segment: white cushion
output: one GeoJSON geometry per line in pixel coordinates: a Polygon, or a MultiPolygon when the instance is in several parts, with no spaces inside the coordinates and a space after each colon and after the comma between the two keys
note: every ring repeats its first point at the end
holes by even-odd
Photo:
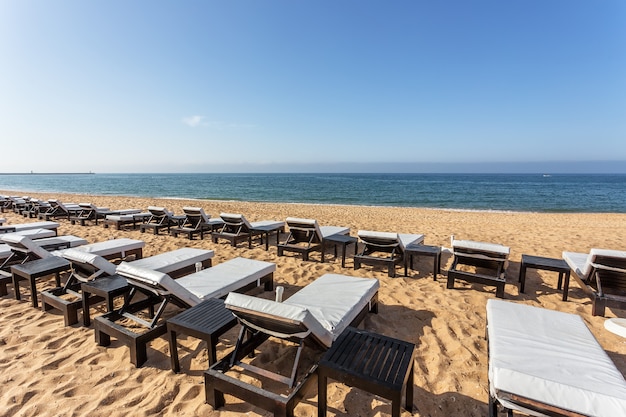
{"type": "Polygon", "coordinates": [[[276,271],[276,265],[273,263],[238,257],[217,265],[177,279],[178,282],[189,291],[201,299],[216,298],[220,298],[226,296],[230,291],[235,291],[264,277],[276,271]]]}
{"type": "Polygon", "coordinates": [[[563,252],[562,257],[566,262],[569,265],[570,269],[580,277],[586,279],[589,275],[591,271],[592,267],[591,263],[589,260],[589,254],[584,253],[568,252],[563,252]]]}
{"type": "Polygon", "coordinates": [[[252,297],[240,294],[230,293],[226,299],[226,305],[258,312],[263,314],[294,321],[303,325],[325,346],[330,347],[332,343],[358,315],[374,296],[379,288],[379,280],[334,274],[325,274],[297,292],[293,296],[281,303],[256,297],[252,297]]]}
{"type": "Polygon", "coordinates": [[[39,228],[37,229],[29,229],[13,232],[3,235],[0,234],[0,240],[2,240],[4,236],[13,233],[24,236],[26,236],[33,240],[38,239],[56,236],[56,233],[50,229],[45,229],[39,228]]]}
{"type": "Polygon", "coordinates": [[[55,222],[45,221],[37,222],[18,224],[3,226],[8,229],[9,227],[14,228],[16,232],[21,231],[41,228],[44,229],[56,229],[59,227],[59,223],[55,222]]]}
{"type": "Polygon", "coordinates": [[[588,254],[572,252],[563,252],[562,255],[563,259],[567,262],[571,270],[575,272],[580,277],[587,280],[592,271],[594,263],[602,263],[602,258],[611,258],[624,260],[626,263],[626,251],[592,248],[588,254]]]}
{"type": "Polygon", "coordinates": [[[243,223],[248,230],[252,227],[250,223],[248,221],[243,214],[231,213],[221,213],[220,216],[221,217],[223,221],[228,222],[243,223]]]}
{"type": "Polygon", "coordinates": [[[459,250],[467,250],[478,251],[486,253],[490,253],[502,256],[508,256],[510,252],[510,248],[499,244],[490,243],[473,241],[463,240],[452,240],[452,246],[454,251],[459,250]]]}
{"type": "Polygon", "coordinates": [[[133,266],[141,268],[156,270],[165,273],[170,273],[188,266],[193,265],[197,262],[203,262],[210,259],[214,256],[214,251],[192,248],[183,248],[163,253],[153,256],[137,260],[132,262],[133,266]]]}
{"type": "Polygon", "coordinates": [[[218,265],[175,280],[164,273],[134,266],[134,262],[129,263],[123,262],[117,267],[117,273],[127,278],[134,279],[149,286],[168,291],[191,306],[195,305],[205,299],[222,297],[247,285],[253,283],[263,277],[274,272],[276,268],[275,264],[243,258],[236,258],[218,265]]]}
{"type": "MultiPolygon", "coordinates": [[[[85,252],[93,253],[104,257],[116,254],[120,254],[121,257],[125,257],[125,252],[142,248],[146,245],[144,241],[126,238],[121,238],[119,239],[113,239],[80,246],[75,249],[85,252]]],[[[63,254],[67,249],[52,252],[57,256],[63,256],[63,254]]]]}
{"type": "Polygon", "coordinates": [[[68,249],[62,252],[62,256],[69,261],[81,264],[85,264],[93,266],[96,270],[105,272],[108,275],[114,275],[116,271],[116,265],[102,257],[96,254],[83,251],[76,249],[68,249]]]}
{"type": "MultiPolygon", "coordinates": [[[[489,343],[489,377],[491,394],[496,396],[498,389],[585,415],[594,416],[614,416],[623,414],[617,410],[626,410],[626,382],[607,354],[598,343],[580,316],[501,300],[490,299],[487,303],[487,324],[489,343]]],[[[499,399],[505,406],[515,409],[520,408],[504,400],[499,399]]]]}
{"type": "Polygon", "coordinates": [[[369,239],[374,239],[378,241],[385,241],[391,245],[397,242],[403,251],[408,245],[415,244],[421,244],[424,240],[424,234],[401,234],[389,232],[384,232],[364,230],[360,230],[356,233],[362,240],[366,241],[369,239]]]}
{"type": "Polygon", "coordinates": [[[285,223],[281,221],[269,220],[264,220],[260,221],[252,222],[250,224],[252,228],[261,227],[271,226],[273,228],[278,229],[285,226],[284,225],[285,223]]]}
{"type": "Polygon", "coordinates": [[[211,215],[207,215],[201,207],[193,207],[185,206],[184,208],[183,206],[183,211],[187,216],[187,214],[192,215],[201,215],[204,222],[208,222],[211,215]]]}

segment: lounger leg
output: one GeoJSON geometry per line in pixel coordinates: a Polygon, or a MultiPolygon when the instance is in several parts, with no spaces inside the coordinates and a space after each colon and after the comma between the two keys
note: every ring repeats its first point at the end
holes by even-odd
{"type": "Polygon", "coordinates": [[[494,398],[490,395],[489,398],[489,417],[497,417],[497,404],[494,398]]]}
{"type": "Polygon", "coordinates": [[[225,403],[224,394],[220,391],[213,388],[209,384],[205,384],[206,403],[210,405],[216,410],[222,407],[225,403]]]}
{"type": "Polygon", "coordinates": [[[598,298],[599,297],[594,297],[593,301],[592,302],[592,316],[605,316],[606,300],[598,298]]]}
{"type": "Polygon", "coordinates": [[[412,363],[410,368],[409,375],[406,386],[406,391],[405,406],[407,411],[412,414],[413,412],[413,396],[414,374],[414,364],[412,363]]]}
{"type": "Polygon", "coordinates": [[[502,284],[498,284],[496,287],[496,297],[499,298],[504,298],[505,288],[505,286],[503,282],[502,284]]]}
{"type": "Polygon", "coordinates": [[[169,335],[170,354],[171,360],[171,368],[174,373],[179,373],[180,371],[179,359],[178,354],[176,336],[176,332],[172,330],[169,335]]]}
{"type": "Polygon", "coordinates": [[[327,376],[320,374],[318,374],[318,417],[326,417],[327,411],[327,376]]]}
{"type": "Polygon", "coordinates": [[[109,346],[110,344],[110,336],[107,334],[99,330],[95,330],[95,337],[96,343],[100,346],[109,346]]]}
{"type": "Polygon", "coordinates": [[[147,360],[147,348],[145,342],[135,341],[135,343],[131,342],[130,345],[130,356],[131,362],[137,367],[141,367],[147,360]]]}
{"type": "Polygon", "coordinates": [[[450,272],[452,271],[448,271],[448,275],[446,288],[449,289],[453,289],[454,287],[454,281],[455,281],[453,276],[450,276],[450,272]]]}

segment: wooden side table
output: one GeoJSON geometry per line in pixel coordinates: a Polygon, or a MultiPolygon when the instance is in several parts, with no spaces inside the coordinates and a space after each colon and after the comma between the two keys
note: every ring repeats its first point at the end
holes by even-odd
{"type": "Polygon", "coordinates": [[[107,305],[107,311],[110,312],[114,310],[114,298],[120,296],[126,296],[131,289],[125,278],[117,275],[106,277],[102,277],[86,283],[81,283],[83,320],[83,325],[88,328],[91,324],[90,313],[90,306],[104,300],[107,305]]]}
{"type": "Polygon", "coordinates": [[[413,256],[428,256],[434,258],[433,275],[433,280],[437,280],[437,276],[440,272],[441,256],[441,246],[431,246],[419,244],[420,245],[408,245],[405,249],[405,257],[404,262],[405,272],[405,276],[408,276],[408,268],[413,269],[413,256]]]}
{"type": "Polygon", "coordinates": [[[342,267],[345,267],[345,262],[347,246],[353,243],[355,244],[355,256],[357,251],[357,243],[358,239],[349,235],[337,234],[325,237],[322,246],[322,253],[321,258],[323,263],[326,244],[330,244],[334,246],[335,253],[335,257],[337,257],[337,245],[342,245],[342,267]]]}
{"type": "Polygon", "coordinates": [[[172,370],[176,373],[180,372],[180,368],[177,345],[177,333],[185,333],[197,338],[201,339],[207,342],[209,361],[209,366],[217,362],[216,347],[219,337],[227,331],[236,325],[237,321],[234,315],[224,305],[224,301],[220,299],[209,299],[167,320],[167,329],[169,336],[171,363],[172,370]]]}
{"type": "Polygon", "coordinates": [[[392,401],[392,417],[400,417],[402,391],[406,389],[406,409],[411,413],[413,406],[413,379],[414,361],[416,353],[414,344],[352,327],[348,327],[339,337],[321,359],[318,368],[318,417],[326,417],[327,405],[327,379],[331,378],[344,384],[364,390],[392,401]]]}
{"type": "Polygon", "coordinates": [[[540,270],[559,272],[557,287],[560,290],[563,286],[563,293],[562,300],[567,302],[570,276],[570,266],[562,259],[548,258],[523,254],[520,267],[520,272],[518,280],[520,284],[520,293],[524,293],[525,286],[526,270],[529,268],[540,270]]]}
{"type": "Polygon", "coordinates": [[[38,308],[38,298],[36,288],[36,280],[39,278],[52,275],[55,275],[56,283],[56,287],[60,286],[60,273],[66,271],[70,270],[70,262],[64,258],[56,256],[52,256],[48,258],[31,261],[24,264],[16,265],[11,266],[11,270],[14,289],[16,299],[20,301],[21,297],[19,286],[19,280],[29,280],[32,303],[34,308],[38,308]]]}

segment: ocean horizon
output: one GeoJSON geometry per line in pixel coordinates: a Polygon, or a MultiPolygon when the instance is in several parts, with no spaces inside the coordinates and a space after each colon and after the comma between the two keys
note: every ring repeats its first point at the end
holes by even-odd
{"type": "Polygon", "coordinates": [[[71,194],[131,196],[136,197],[265,202],[411,207],[422,208],[467,210],[583,213],[587,212],[626,213],[626,174],[408,174],[402,173],[378,174],[310,173],[292,174],[282,173],[198,174],[142,174],[39,174],[0,174],[0,190],[7,192],[67,193],[71,194]]]}

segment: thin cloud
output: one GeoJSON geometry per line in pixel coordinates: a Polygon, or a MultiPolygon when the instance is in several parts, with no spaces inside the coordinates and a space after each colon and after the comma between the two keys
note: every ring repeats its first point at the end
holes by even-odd
{"type": "Polygon", "coordinates": [[[185,117],[182,119],[183,123],[191,127],[194,127],[206,125],[208,123],[204,122],[205,116],[194,115],[194,116],[185,117]]]}

